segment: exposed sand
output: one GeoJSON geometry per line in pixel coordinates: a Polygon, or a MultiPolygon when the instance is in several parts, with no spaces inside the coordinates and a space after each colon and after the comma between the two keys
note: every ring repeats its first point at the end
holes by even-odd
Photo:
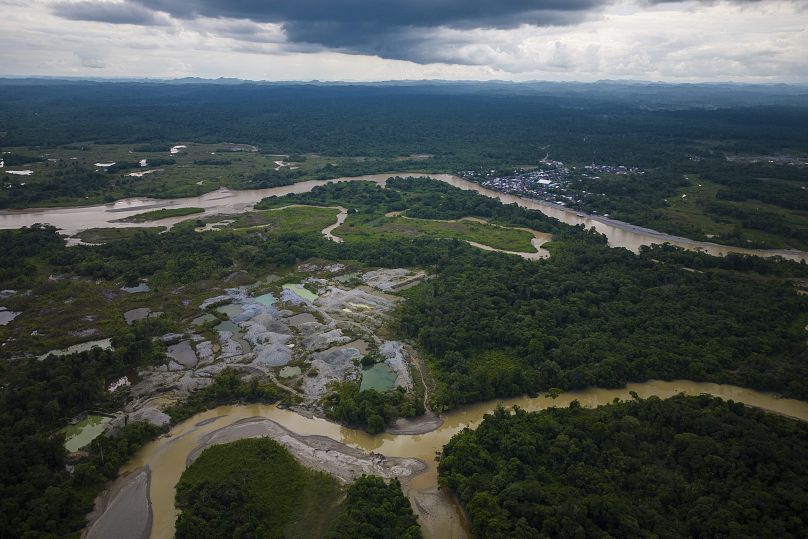
{"type": "Polygon", "coordinates": [[[426,413],[415,418],[400,418],[388,426],[386,433],[397,435],[413,435],[429,433],[438,429],[443,423],[442,418],[431,411],[427,411],[426,413]]]}
{"type": "Polygon", "coordinates": [[[149,490],[151,473],[148,467],[143,467],[117,479],[107,491],[96,499],[96,505],[94,511],[88,516],[89,522],[88,526],[82,534],[82,539],[149,539],[152,526],[152,511],[149,490]]]}
{"type": "Polygon", "coordinates": [[[340,206],[339,208],[340,212],[337,216],[334,224],[327,227],[322,230],[322,234],[328,239],[337,243],[343,243],[343,238],[334,235],[333,231],[344,223],[348,215],[348,210],[345,208],[340,206]]]}
{"type": "Polygon", "coordinates": [[[346,482],[350,482],[364,474],[375,475],[389,479],[396,477],[406,486],[411,478],[427,469],[426,462],[413,458],[386,457],[351,447],[325,436],[301,436],[290,431],[271,419],[255,417],[238,421],[202,437],[197,446],[187,457],[185,465],[190,466],[207,447],[246,438],[269,437],[282,445],[294,455],[297,460],[307,467],[328,473],[346,482]]]}

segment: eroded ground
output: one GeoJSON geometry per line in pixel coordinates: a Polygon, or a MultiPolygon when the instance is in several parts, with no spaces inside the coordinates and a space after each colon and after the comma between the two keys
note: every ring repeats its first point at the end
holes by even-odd
{"type": "Polygon", "coordinates": [[[291,282],[274,275],[255,284],[229,288],[223,293],[203,300],[196,316],[186,321],[186,332],[163,335],[169,358],[168,364],[138,372],[139,381],[129,389],[133,399],[125,412],[163,425],[168,419],[159,409],[210,383],[215,376],[226,368],[233,368],[262,381],[269,380],[296,396],[302,407],[316,413],[321,413],[321,399],[328,394],[330,383],[337,381],[360,381],[363,373],[361,359],[371,351],[378,353],[385,368],[394,375],[392,386],[412,390],[413,382],[410,366],[410,351],[400,342],[380,337],[377,333],[401,299],[391,293],[416,284],[426,277],[426,273],[402,268],[351,272],[341,264],[312,265],[306,263],[297,269],[315,275],[291,282]],[[155,404],[152,397],[158,394],[167,397],[155,404]]]}

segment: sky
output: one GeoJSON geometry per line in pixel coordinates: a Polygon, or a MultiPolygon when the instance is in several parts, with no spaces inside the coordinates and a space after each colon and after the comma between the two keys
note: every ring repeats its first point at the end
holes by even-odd
{"type": "Polygon", "coordinates": [[[52,76],[128,78],[228,77],[255,80],[376,81],[406,79],[592,81],[606,79],[647,80],[673,82],[808,82],[808,0],[214,0],[0,0],[0,76],[52,76]]]}

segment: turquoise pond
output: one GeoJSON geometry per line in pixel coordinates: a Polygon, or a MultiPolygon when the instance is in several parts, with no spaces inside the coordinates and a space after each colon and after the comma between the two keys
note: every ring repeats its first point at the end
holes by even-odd
{"type": "Polygon", "coordinates": [[[94,415],[88,415],[85,419],[80,422],[61,429],[65,434],[66,440],[64,446],[70,453],[75,452],[87,445],[100,435],[101,435],[110,419],[109,417],[94,415]]]}
{"type": "Polygon", "coordinates": [[[266,306],[271,306],[277,302],[277,300],[272,293],[267,293],[260,296],[254,298],[257,302],[262,304],[266,306]]]}
{"type": "Polygon", "coordinates": [[[396,373],[388,366],[384,363],[377,363],[371,367],[363,370],[360,391],[371,389],[379,391],[386,391],[392,389],[396,378],[396,373]]]}

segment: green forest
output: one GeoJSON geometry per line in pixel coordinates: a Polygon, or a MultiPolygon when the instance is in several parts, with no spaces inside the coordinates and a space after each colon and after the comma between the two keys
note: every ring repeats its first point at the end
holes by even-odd
{"type": "Polygon", "coordinates": [[[86,525],[86,515],[92,508],[94,499],[108,481],[116,477],[118,470],[140,446],[159,434],[161,430],[147,423],[129,423],[115,439],[100,437],[88,447],[88,454],[79,461],[69,460],[60,429],[75,415],[89,409],[114,411],[124,404],[106,390],[107,382],[139,367],[162,363],[165,356],[151,338],[165,330],[159,320],[149,320],[114,338],[115,351],[106,351],[96,348],[78,355],[0,362],[0,493],[0,537],[66,537],[77,533],[86,525]],[[75,464],[73,474],[67,471],[66,464],[75,464]]]}
{"type": "Polygon", "coordinates": [[[754,248],[771,248],[790,247],[805,250],[808,246],[808,190],[808,172],[805,167],[769,162],[742,163],[713,156],[694,161],[690,160],[643,174],[611,175],[595,178],[580,177],[571,184],[570,189],[580,194],[581,201],[571,206],[584,211],[605,214],[616,219],[693,239],[754,248]]]}
{"type": "MultiPolygon", "coordinates": [[[[334,184],[283,199],[266,199],[260,206],[267,209],[292,203],[350,207],[346,228],[354,218],[370,222],[393,210],[419,219],[455,219],[469,215],[507,226],[526,227],[553,234],[550,259],[534,262],[508,255],[481,251],[460,240],[435,237],[359,237],[338,244],[309,228],[298,233],[281,226],[277,232],[227,229],[200,234],[190,221],[161,234],[138,231],[102,245],[68,247],[52,226],[41,226],[0,232],[0,290],[31,290],[4,298],[3,306],[24,311],[32,326],[22,318],[0,328],[0,336],[7,343],[0,368],[0,430],[3,472],[0,535],[14,537],[54,537],[80,530],[93,498],[135,449],[159,432],[149,427],[134,426],[119,440],[98,439],[107,460],[100,463],[93,447],[70,475],[59,427],[87,408],[115,411],[124,404],[105,391],[105,384],[126,373],[165,362],[163,345],[152,338],[181,329],[180,322],[198,313],[198,301],[213,294],[234,273],[242,284],[312,259],[345,262],[364,268],[421,268],[431,279],[407,291],[390,327],[393,336],[414,343],[423,355],[437,384],[432,405],[439,410],[497,397],[589,386],[615,387],[652,378],[725,382],[808,399],[804,328],[808,320],[808,298],[796,294],[795,282],[808,278],[806,264],[738,255],[719,258],[666,246],[643,249],[639,254],[607,247],[604,236],[561,224],[541,214],[425,179],[394,179],[387,190],[368,183],[334,184]],[[33,351],[66,345],[71,322],[83,314],[84,302],[98,312],[98,324],[113,340],[115,351],[95,351],[37,361],[33,351]],[[127,326],[120,316],[130,300],[118,288],[147,279],[166,314],[127,326]],[[31,330],[46,326],[62,328],[62,333],[36,338],[31,330]],[[184,306],[172,291],[180,287],[195,302],[184,306]]],[[[399,392],[360,392],[354,383],[335,387],[326,410],[334,419],[378,433],[396,418],[421,414],[421,402],[399,392]]],[[[227,369],[208,386],[167,411],[176,422],[217,404],[242,401],[275,402],[289,397],[272,384],[248,381],[227,369]]],[[[356,522],[356,515],[339,517],[335,508],[334,519],[349,531],[378,524],[356,522]]],[[[249,522],[258,527],[265,517],[258,513],[249,522]]],[[[365,494],[382,495],[372,483],[365,494]]],[[[411,527],[404,518],[401,534],[411,527]]]]}
{"type": "Polygon", "coordinates": [[[396,537],[416,539],[421,537],[420,527],[397,479],[387,484],[383,479],[372,476],[362,476],[345,489],[336,479],[326,474],[305,468],[281,445],[267,438],[241,440],[207,448],[183,474],[177,487],[177,504],[181,512],[176,523],[176,537],[180,539],[248,537],[263,538],[267,537],[350,539],[356,538],[383,539],[396,537]]]}
{"type": "Polygon", "coordinates": [[[499,409],[475,430],[464,429],[446,444],[439,466],[439,483],[457,494],[469,515],[475,536],[482,538],[545,537],[804,537],[808,532],[808,457],[805,451],[808,429],[805,423],[765,413],[743,405],[706,396],[680,397],[663,400],[653,397],[586,409],[574,402],[569,408],[553,408],[537,413],[499,409]]]}
{"type": "Polygon", "coordinates": [[[405,539],[418,539],[422,536],[419,524],[408,499],[403,494],[398,479],[394,479],[388,483],[376,476],[361,476],[349,486],[342,510],[331,532],[327,535],[328,539],[351,539],[355,538],[384,539],[400,538],[405,539]]]}

